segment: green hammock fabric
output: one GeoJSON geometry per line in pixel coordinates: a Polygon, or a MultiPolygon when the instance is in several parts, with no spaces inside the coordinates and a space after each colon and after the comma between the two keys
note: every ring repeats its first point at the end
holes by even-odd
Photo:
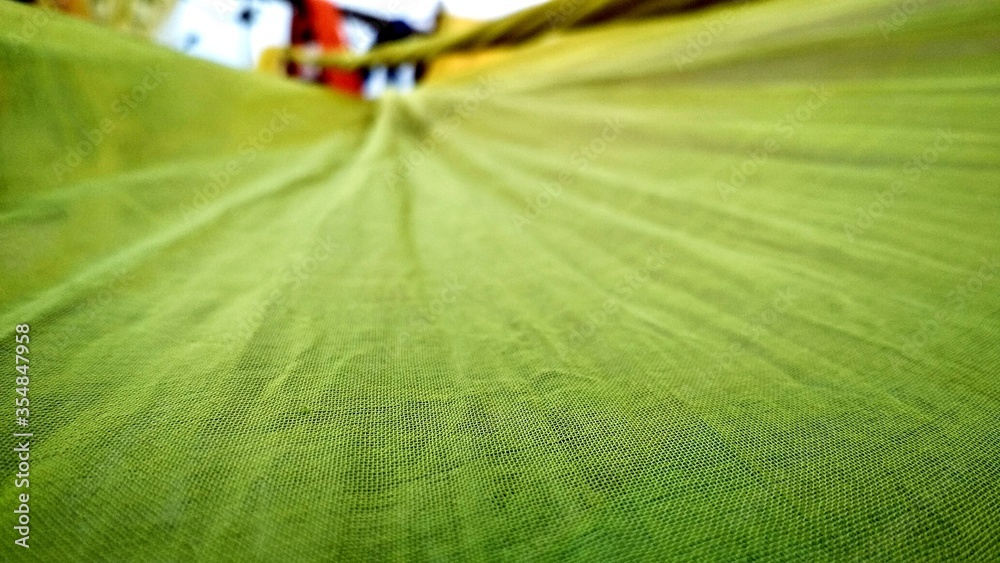
{"type": "Polygon", "coordinates": [[[646,0],[640,3],[633,0],[550,0],[550,1],[500,20],[481,24],[465,31],[441,32],[425,36],[419,35],[406,40],[384,44],[362,55],[345,52],[318,53],[313,50],[296,47],[287,49],[290,59],[313,64],[322,64],[344,68],[355,68],[380,64],[394,64],[432,59],[437,56],[451,52],[520,44],[546,34],[569,29],[586,27],[611,20],[620,21],[661,16],[719,3],[734,3],[741,0],[646,0]]]}
{"type": "Polygon", "coordinates": [[[588,26],[528,40],[503,61],[370,104],[275,78],[228,71],[73,20],[0,2],[0,327],[5,374],[0,418],[11,432],[30,431],[30,489],[15,486],[17,439],[8,437],[0,457],[3,560],[71,561],[502,560],[995,560],[1000,558],[1000,167],[1000,3],[996,2],[770,0],[588,26]],[[30,324],[30,425],[15,426],[15,325],[30,324]],[[14,545],[18,494],[30,493],[30,550],[14,545]]]}

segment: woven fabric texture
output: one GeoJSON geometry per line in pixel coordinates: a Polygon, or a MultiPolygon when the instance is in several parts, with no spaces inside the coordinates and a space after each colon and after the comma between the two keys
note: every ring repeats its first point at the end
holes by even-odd
{"type": "Polygon", "coordinates": [[[370,103],[267,76],[230,71],[58,15],[0,1],[0,329],[4,368],[0,422],[14,432],[14,325],[31,325],[31,549],[13,546],[17,461],[7,437],[0,455],[0,559],[50,561],[332,561],[995,560],[1000,558],[1000,167],[1000,2],[768,0],[588,26],[527,40],[502,61],[370,103]]]}

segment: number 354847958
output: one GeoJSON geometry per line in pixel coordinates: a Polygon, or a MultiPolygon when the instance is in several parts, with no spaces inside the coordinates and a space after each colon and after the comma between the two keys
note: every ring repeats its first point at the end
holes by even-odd
{"type": "MultiPolygon", "coordinates": [[[[27,398],[29,378],[28,371],[30,363],[29,356],[29,349],[28,345],[30,341],[29,333],[30,329],[29,324],[20,324],[15,327],[15,369],[19,375],[15,376],[16,391],[22,398],[17,400],[17,407],[23,406],[27,407],[27,398]]],[[[28,411],[24,407],[23,411],[28,411]]],[[[25,418],[28,413],[24,413],[25,418]]]]}

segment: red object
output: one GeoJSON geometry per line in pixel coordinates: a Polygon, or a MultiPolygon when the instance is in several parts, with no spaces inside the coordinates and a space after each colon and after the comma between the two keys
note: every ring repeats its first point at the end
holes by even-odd
{"type": "MultiPolygon", "coordinates": [[[[343,51],[349,47],[343,34],[342,18],[338,8],[325,0],[305,0],[301,10],[296,10],[292,28],[292,44],[297,45],[316,45],[323,51],[343,51]]],[[[318,81],[333,88],[358,96],[362,93],[363,80],[360,72],[329,68],[324,68],[319,72],[318,81]]],[[[307,65],[299,65],[292,63],[289,69],[290,74],[298,76],[308,75],[307,65]]]]}

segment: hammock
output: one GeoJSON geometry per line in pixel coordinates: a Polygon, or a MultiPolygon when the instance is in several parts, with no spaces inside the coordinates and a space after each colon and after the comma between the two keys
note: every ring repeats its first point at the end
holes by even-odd
{"type": "Polygon", "coordinates": [[[513,560],[994,560],[1000,558],[1000,167],[1000,2],[854,0],[726,2],[599,3],[569,0],[456,37],[399,44],[366,60],[419,59],[503,44],[507,55],[371,103],[263,74],[234,72],[66,17],[12,3],[0,2],[0,322],[7,375],[1,403],[10,437],[1,458],[2,560],[78,561],[513,560]],[[31,476],[17,477],[26,443],[31,476]]]}

